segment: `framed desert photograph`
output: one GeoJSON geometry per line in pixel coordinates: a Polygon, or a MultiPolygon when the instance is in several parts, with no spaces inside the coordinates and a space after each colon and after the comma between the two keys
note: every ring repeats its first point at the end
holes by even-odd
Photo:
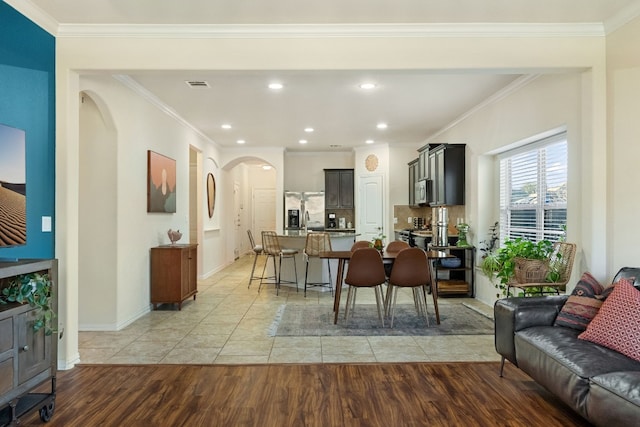
{"type": "Polygon", "coordinates": [[[25,245],[27,236],[26,217],[26,168],[25,131],[23,130],[0,124],[0,247],[25,245]]]}
{"type": "Polygon", "coordinates": [[[147,183],[147,212],[176,213],[176,161],[170,158],[152,151],[148,150],[147,168],[148,172],[147,183]]]}

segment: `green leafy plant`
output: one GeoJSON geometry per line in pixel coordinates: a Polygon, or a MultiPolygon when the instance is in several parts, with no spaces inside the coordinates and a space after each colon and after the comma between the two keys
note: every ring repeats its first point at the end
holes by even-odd
{"type": "Polygon", "coordinates": [[[384,247],[383,239],[387,238],[386,237],[382,232],[382,227],[377,227],[378,231],[378,236],[377,236],[371,240],[371,242],[370,246],[380,250],[384,247]]]}
{"type": "Polygon", "coordinates": [[[51,305],[51,299],[52,283],[48,274],[34,273],[30,273],[13,277],[9,282],[7,286],[3,287],[0,296],[0,304],[14,303],[23,304],[27,304],[37,309],[36,318],[33,326],[34,332],[44,328],[45,335],[50,335],[55,331],[53,326],[56,315],[51,305]]]}
{"type": "Polygon", "coordinates": [[[516,264],[516,258],[544,260],[548,259],[552,253],[553,249],[553,243],[545,239],[535,242],[522,238],[518,238],[514,240],[507,240],[503,246],[494,253],[484,258],[481,266],[483,273],[490,277],[494,275],[500,281],[495,286],[501,290],[503,295],[506,291],[507,285],[513,278],[516,264]]]}

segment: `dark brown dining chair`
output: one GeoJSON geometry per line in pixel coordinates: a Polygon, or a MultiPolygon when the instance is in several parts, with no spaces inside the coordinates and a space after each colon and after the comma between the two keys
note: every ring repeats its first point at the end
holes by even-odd
{"type": "Polygon", "coordinates": [[[431,281],[430,262],[429,264],[425,250],[416,247],[401,250],[396,257],[389,281],[389,286],[387,294],[385,311],[390,314],[390,326],[393,327],[395,310],[397,299],[397,295],[399,288],[412,288],[414,301],[418,315],[424,315],[428,327],[429,323],[426,296],[426,288],[430,285],[431,281]]]}
{"type": "Polygon", "coordinates": [[[354,251],[358,249],[372,247],[371,243],[368,241],[362,240],[358,240],[360,241],[355,241],[350,250],[353,252],[354,251]]]}
{"type": "Polygon", "coordinates": [[[349,318],[349,313],[355,306],[355,302],[358,288],[373,288],[375,293],[378,315],[380,323],[384,328],[382,292],[382,285],[386,279],[381,255],[379,251],[372,247],[370,248],[362,248],[354,251],[350,260],[345,283],[349,286],[345,311],[345,319],[347,323],[349,318]]]}
{"type": "MultiPolygon", "coordinates": [[[[399,240],[394,240],[389,243],[386,248],[386,252],[391,253],[397,253],[404,249],[410,248],[409,243],[399,240]]],[[[385,273],[388,279],[390,276],[391,272],[394,261],[392,260],[384,260],[385,273]]]]}
{"type": "Polygon", "coordinates": [[[254,274],[257,261],[258,257],[264,253],[262,244],[256,244],[250,229],[247,229],[247,232],[250,242],[254,256],[253,264],[249,281],[248,286],[249,289],[253,280],[261,280],[263,276],[255,276],[254,274]]]}
{"type": "MultiPolygon", "coordinates": [[[[305,247],[303,252],[306,264],[305,271],[305,277],[304,296],[306,297],[308,286],[328,286],[331,291],[331,295],[333,295],[333,287],[331,281],[331,275],[330,260],[326,259],[327,263],[329,276],[329,282],[322,282],[322,278],[319,282],[309,282],[308,279],[309,263],[311,259],[315,258],[319,259],[320,252],[327,252],[332,251],[330,234],[325,232],[315,232],[306,234],[305,247]]],[[[320,273],[322,276],[322,269],[320,273]]]]}
{"type": "Polygon", "coordinates": [[[273,231],[262,231],[263,248],[264,252],[268,257],[264,267],[262,277],[258,291],[259,293],[264,280],[265,279],[271,279],[264,276],[268,258],[273,258],[274,273],[273,277],[277,296],[279,293],[280,285],[283,281],[281,275],[282,259],[292,259],[294,264],[295,281],[284,281],[286,283],[296,283],[296,291],[298,291],[297,274],[297,268],[295,258],[299,251],[296,249],[281,248],[277,234],[273,231]],[[276,266],[276,258],[279,260],[276,266]]]}

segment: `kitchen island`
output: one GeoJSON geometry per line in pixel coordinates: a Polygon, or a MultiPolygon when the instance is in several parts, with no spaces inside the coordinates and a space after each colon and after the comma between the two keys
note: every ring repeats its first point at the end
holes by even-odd
{"type": "MultiPolygon", "coordinates": [[[[295,249],[299,251],[295,258],[297,269],[298,286],[301,292],[304,290],[305,262],[303,254],[307,234],[316,232],[302,230],[285,230],[278,234],[278,239],[282,248],[295,249]]],[[[335,273],[337,270],[337,260],[330,260],[332,273],[330,277],[327,266],[327,262],[318,258],[312,258],[309,265],[308,282],[328,282],[331,280],[335,287],[335,273]]],[[[350,231],[341,232],[340,229],[333,229],[328,233],[330,234],[332,249],[335,251],[349,250],[357,238],[361,234],[350,231]]],[[[286,281],[292,280],[295,276],[294,265],[289,261],[285,260],[282,264],[281,280],[286,281]]],[[[273,262],[267,263],[267,271],[264,275],[273,276],[273,262]]],[[[320,291],[329,291],[328,287],[318,287],[313,289],[320,291]]],[[[295,283],[283,283],[280,285],[295,287],[295,283]]]]}

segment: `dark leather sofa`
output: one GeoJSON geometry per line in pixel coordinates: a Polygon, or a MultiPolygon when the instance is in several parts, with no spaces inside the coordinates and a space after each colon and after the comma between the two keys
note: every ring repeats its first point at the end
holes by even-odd
{"type": "MultiPolygon", "coordinates": [[[[494,305],[495,327],[495,348],[502,357],[501,376],[505,358],[515,365],[593,424],[606,427],[640,425],[640,362],[597,344],[577,338],[581,331],[554,325],[555,319],[568,297],[567,295],[523,298],[515,297],[498,300],[494,305]]],[[[624,268],[614,277],[614,282],[621,277],[629,277],[639,269],[624,268]]],[[[634,276],[634,286],[640,289],[640,274],[634,276]]]]}

